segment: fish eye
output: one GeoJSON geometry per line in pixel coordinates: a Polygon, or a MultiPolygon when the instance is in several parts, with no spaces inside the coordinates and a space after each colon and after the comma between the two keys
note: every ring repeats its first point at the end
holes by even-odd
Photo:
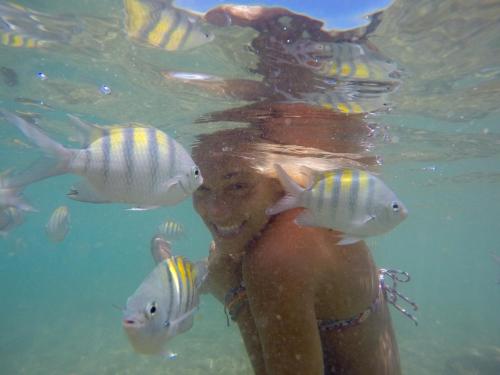
{"type": "Polygon", "coordinates": [[[158,310],[158,306],[157,302],[153,301],[146,306],[146,310],[145,312],[148,319],[150,319],[155,315],[158,310]]]}
{"type": "Polygon", "coordinates": [[[393,202],[392,202],[391,206],[393,211],[396,212],[398,212],[400,208],[399,203],[395,201],[393,202]]]}
{"type": "Polygon", "coordinates": [[[195,179],[198,179],[199,178],[201,174],[199,168],[196,166],[195,165],[192,169],[192,175],[193,175],[195,179]]]}

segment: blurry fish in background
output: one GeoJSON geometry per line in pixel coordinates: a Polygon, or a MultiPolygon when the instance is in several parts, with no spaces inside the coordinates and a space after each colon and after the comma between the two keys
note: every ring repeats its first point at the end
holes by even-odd
{"type": "Polygon", "coordinates": [[[212,41],[215,36],[211,33],[203,30],[201,26],[201,17],[197,15],[172,6],[172,1],[152,0],[124,0],[124,4],[126,15],[125,25],[128,36],[133,40],[168,51],[179,51],[188,50],[205,44],[212,41]]]}
{"type": "Polygon", "coordinates": [[[207,274],[207,266],[206,261],[193,263],[181,256],[172,256],[160,262],[141,284],[134,294],[128,298],[123,315],[122,325],[131,344],[136,352],[144,354],[158,354],[168,356],[165,346],[168,341],[177,335],[189,330],[193,325],[193,316],[199,305],[199,289],[207,274]]]}
{"type": "Polygon", "coordinates": [[[199,169],[183,146],[163,132],[155,128],[126,126],[106,129],[79,121],[75,124],[82,130],[87,129],[90,143],[79,149],[69,149],[49,137],[38,127],[9,112],[0,110],[6,119],[24,133],[26,137],[46,154],[30,167],[5,179],[6,188],[20,188],[37,181],[53,176],[69,173],[80,175],[84,178],[70,189],[69,198],[80,201],[95,203],[128,203],[133,205],[134,209],[141,210],[154,208],[164,205],[175,205],[188,197],[202,184],[203,180],[199,169]],[[93,139],[91,134],[96,134],[97,138],[93,139]]]}
{"type": "Polygon", "coordinates": [[[407,215],[407,209],[391,190],[378,178],[362,170],[344,169],[319,173],[309,170],[307,174],[311,177],[305,189],[295,182],[280,165],[275,164],[275,168],[279,179],[287,195],[266,211],[270,216],[293,208],[302,207],[307,208],[294,221],[299,225],[304,226],[323,227],[337,230],[343,233],[339,244],[351,244],[372,236],[382,234],[392,229],[405,219],[407,215]]]}
{"type": "Polygon", "coordinates": [[[172,257],[171,243],[167,240],[161,235],[157,234],[152,238],[150,248],[151,254],[156,264],[161,262],[172,257]]]}
{"type": "Polygon", "coordinates": [[[68,44],[72,36],[81,32],[81,27],[77,18],[69,16],[55,16],[36,11],[14,3],[0,3],[0,43],[5,46],[21,48],[36,48],[45,47],[54,44],[68,44]]]}
{"type": "Polygon", "coordinates": [[[17,74],[14,69],[3,66],[1,67],[0,68],[0,75],[2,76],[2,80],[4,84],[10,87],[16,86],[18,83],[18,78],[17,74]]]}
{"type": "Polygon", "coordinates": [[[8,233],[18,226],[24,222],[24,212],[16,207],[12,206],[0,208],[0,236],[6,237],[8,233]]]}
{"type": "Polygon", "coordinates": [[[55,243],[62,242],[65,238],[69,232],[70,228],[70,215],[69,210],[67,206],[60,206],[54,210],[50,218],[45,227],[46,234],[51,241],[55,243]]]}
{"type": "Polygon", "coordinates": [[[172,220],[168,219],[158,226],[158,231],[168,240],[175,240],[181,238],[185,233],[184,226],[172,220]]]}
{"type": "Polygon", "coordinates": [[[37,211],[28,203],[24,199],[22,195],[22,188],[15,188],[7,187],[7,182],[11,174],[11,170],[7,170],[0,173],[0,210],[10,207],[14,207],[20,210],[31,212],[37,211]]]}

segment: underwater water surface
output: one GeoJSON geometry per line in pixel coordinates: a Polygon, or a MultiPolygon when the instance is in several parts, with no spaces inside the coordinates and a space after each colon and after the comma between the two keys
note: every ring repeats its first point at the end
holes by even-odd
{"type": "MultiPolygon", "coordinates": [[[[366,120],[374,128],[369,148],[380,160],[382,177],[404,202],[410,213],[406,221],[389,233],[366,240],[378,266],[406,270],[412,279],[400,289],[418,304],[418,326],[391,308],[404,374],[500,374],[500,219],[500,16],[500,1],[469,1],[395,0],[380,16],[367,37],[379,53],[398,66],[397,87],[385,86],[383,109],[366,110],[366,120]]],[[[207,257],[211,236],[188,199],[175,206],[137,212],[122,204],[88,204],[65,197],[77,177],[65,174],[34,183],[23,194],[38,211],[26,213],[25,222],[0,239],[0,374],[253,374],[236,326],[228,327],[222,306],[211,295],[203,295],[191,330],[176,337],[169,346],[176,358],[135,354],[122,329],[120,308],[154,266],[148,246],[159,225],[169,218],[183,225],[187,234],[174,242],[174,252],[194,260],[207,257]],[[51,243],[45,234],[45,226],[54,209],[65,204],[71,213],[71,230],[63,242],[51,243]]],[[[187,72],[241,80],[261,80],[258,68],[260,55],[250,45],[259,32],[249,27],[215,25],[201,18],[195,21],[214,38],[202,45],[172,51],[154,47],[126,33],[123,1],[22,1],[17,8],[0,1],[0,32],[4,36],[0,45],[0,108],[24,116],[62,143],[76,147],[77,137],[67,113],[101,125],[140,123],[160,128],[190,150],[198,135],[246,124],[240,120],[209,121],[207,114],[248,105],[261,99],[235,95],[221,95],[184,81],[166,78],[165,72],[187,72]],[[37,49],[27,45],[29,38],[47,43],[37,49]],[[18,27],[11,30],[3,23],[12,17],[18,27]],[[18,46],[12,38],[18,31],[24,39],[18,46]]],[[[0,171],[28,167],[41,153],[16,129],[0,117],[0,171]]],[[[280,99],[341,110],[358,94],[352,90],[325,103],[321,97],[303,94],[292,96],[279,92],[280,99]]],[[[320,83],[328,88],[338,83],[330,77],[320,83]]],[[[357,37],[348,33],[340,38],[347,44],[357,37]]],[[[371,96],[359,105],[372,106],[371,96]]],[[[300,51],[292,52],[301,65],[300,51]]]]}

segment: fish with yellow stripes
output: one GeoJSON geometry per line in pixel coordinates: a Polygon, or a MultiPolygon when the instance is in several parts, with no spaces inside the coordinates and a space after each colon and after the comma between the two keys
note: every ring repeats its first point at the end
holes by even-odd
{"type": "Polygon", "coordinates": [[[281,183],[286,192],[286,196],[266,211],[270,216],[297,207],[307,208],[295,219],[296,224],[303,226],[325,227],[342,232],[342,238],[338,244],[345,245],[354,243],[369,237],[385,233],[392,229],[405,219],[408,213],[406,207],[386,185],[382,180],[365,171],[354,169],[342,169],[314,174],[310,171],[311,180],[307,187],[303,188],[294,181],[281,166],[275,165],[276,172],[281,183]]]}
{"type": "Polygon", "coordinates": [[[373,50],[362,44],[346,42],[319,42],[301,39],[287,48],[296,57],[300,64],[306,66],[321,76],[341,79],[379,81],[396,81],[399,77],[400,73],[396,64],[386,58],[378,52],[373,50]]]}
{"type": "Polygon", "coordinates": [[[162,260],[144,280],[139,287],[128,299],[123,312],[122,326],[134,350],[139,353],[153,355],[158,354],[163,355],[167,353],[165,347],[167,342],[175,336],[189,330],[193,325],[194,314],[198,308],[200,288],[207,274],[207,261],[193,263],[181,256],[171,256],[166,259],[162,260]]]}
{"type": "Polygon", "coordinates": [[[15,3],[7,2],[0,4],[0,44],[11,47],[24,48],[36,48],[45,47],[57,43],[68,43],[74,35],[81,32],[81,27],[80,23],[75,17],[51,15],[33,10],[15,3]]]}
{"type": "Polygon", "coordinates": [[[125,25],[128,36],[132,39],[168,51],[188,50],[205,44],[213,40],[215,36],[211,33],[203,30],[200,24],[200,17],[178,8],[172,6],[171,1],[153,0],[124,0],[124,4],[126,15],[125,25]]]}
{"type": "Polygon", "coordinates": [[[172,220],[168,219],[161,223],[158,227],[158,231],[165,236],[166,239],[171,240],[175,240],[180,238],[184,236],[185,231],[183,225],[172,220]]]}
{"type": "Polygon", "coordinates": [[[100,203],[125,203],[133,205],[135,209],[148,209],[166,205],[174,205],[188,197],[202,184],[203,180],[199,169],[183,146],[165,133],[153,127],[125,126],[101,127],[81,122],[91,136],[87,137],[89,143],[80,149],[66,148],[45,134],[40,128],[9,112],[0,110],[6,119],[24,133],[27,138],[44,152],[45,156],[25,170],[8,176],[4,182],[5,188],[18,188],[49,177],[69,173],[79,175],[84,178],[74,186],[68,194],[71,199],[85,202],[100,203]]]}
{"type": "Polygon", "coordinates": [[[70,228],[70,217],[69,208],[66,206],[60,206],[54,210],[45,227],[45,231],[48,237],[51,241],[55,243],[62,242],[66,237],[69,232],[70,228]]]}

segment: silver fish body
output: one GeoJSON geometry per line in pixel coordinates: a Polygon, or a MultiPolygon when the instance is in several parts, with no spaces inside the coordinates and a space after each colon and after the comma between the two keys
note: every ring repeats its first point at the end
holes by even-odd
{"type": "Polygon", "coordinates": [[[89,133],[89,144],[81,149],[68,149],[51,139],[37,127],[6,111],[2,111],[5,117],[45,152],[46,156],[33,166],[9,178],[7,184],[11,187],[23,186],[48,177],[68,173],[80,175],[84,178],[73,187],[68,196],[75,200],[97,203],[119,202],[131,204],[140,209],[145,209],[165,205],[174,205],[191,195],[202,183],[203,179],[199,170],[183,146],[163,132],[152,127],[118,126],[106,128],[85,124],[89,133]]]}
{"type": "Polygon", "coordinates": [[[5,237],[11,231],[15,228],[20,225],[24,222],[24,212],[16,207],[12,206],[0,208],[0,235],[5,237]]]}
{"type": "Polygon", "coordinates": [[[157,234],[152,238],[150,248],[152,256],[156,264],[161,262],[172,257],[171,243],[167,240],[161,235],[157,234]]]}
{"type": "Polygon", "coordinates": [[[295,220],[298,225],[323,227],[337,230],[343,233],[343,238],[338,244],[350,244],[371,236],[382,234],[389,231],[406,218],[408,211],[404,205],[382,180],[365,171],[353,169],[343,169],[320,173],[307,188],[303,188],[292,179],[281,166],[275,165],[278,176],[287,193],[287,195],[275,205],[267,210],[268,214],[273,215],[286,210],[297,207],[307,208],[295,220]]]}
{"type": "Polygon", "coordinates": [[[122,325],[129,340],[135,351],[144,354],[164,354],[166,343],[173,337],[190,329],[193,324],[193,316],[199,305],[199,287],[206,274],[206,268],[198,267],[183,257],[174,256],[160,262],[141,284],[134,294],[128,298],[123,317],[122,325]]]}
{"type": "Polygon", "coordinates": [[[69,232],[70,228],[70,215],[69,210],[67,206],[60,206],[54,210],[45,227],[46,234],[51,241],[55,243],[62,242],[66,237],[69,232]]]}

